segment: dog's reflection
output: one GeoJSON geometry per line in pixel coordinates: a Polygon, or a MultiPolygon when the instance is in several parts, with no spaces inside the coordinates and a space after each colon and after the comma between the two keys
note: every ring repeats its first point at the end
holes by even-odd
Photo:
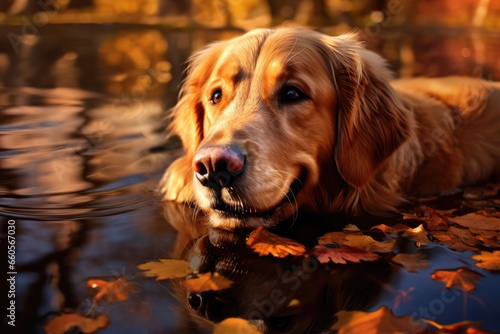
{"type": "Polygon", "coordinates": [[[244,232],[237,233],[214,229],[205,229],[200,221],[186,222],[185,218],[195,216],[185,210],[171,205],[168,217],[173,225],[178,227],[187,225],[200,227],[201,236],[194,236],[193,229],[183,233],[179,228],[179,238],[185,242],[178,244],[180,256],[189,262],[193,269],[201,273],[208,272],[217,273],[233,281],[233,285],[227,289],[197,293],[186,291],[179,285],[180,295],[185,297],[185,303],[194,316],[217,323],[227,318],[234,317],[247,319],[263,333],[317,333],[325,331],[335,322],[334,314],[341,310],[360,310],[368,308],[376,301],[382,290],[385,283],[390,279],[393,268],[387,263],[382,261],[343,265],[320,264],[315,257],[297,256],[288,256],[284,258],[277,258],[270,256],[260,256],[247,246],[245,241],[248,234],[244,232]],[[171,220],[176,217],[185,219],[175,222],[171,220]],[[186,234],[194,238],[190,241],[186,234]]]}

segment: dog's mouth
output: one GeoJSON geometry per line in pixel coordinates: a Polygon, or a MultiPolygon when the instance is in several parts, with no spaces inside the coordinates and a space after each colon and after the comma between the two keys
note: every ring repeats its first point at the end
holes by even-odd
{"type": "MultiPolygon", "coordinates": [[[[273,219],[279,209],[288,205],[293,207],[297,205],[296,200],[298,195],[304,184],[304,179],[303,175],[301,177],[297,178],[291,184],[288,191],[283,198],[283,199],[273,206],[267,209],[261,210],[253,209],[245,205],[232,205],[227,203],[221,199],[216,200],[211,207],[212,210],[217,213],[220,218],[225,219],[231,219],[244,220],[249,218],[266,219],[273,219]]],[[[292,214],[297,210],[293,210],[292,214]]],[[[282,218],[288,218],[287,216],[282,218]]]]}

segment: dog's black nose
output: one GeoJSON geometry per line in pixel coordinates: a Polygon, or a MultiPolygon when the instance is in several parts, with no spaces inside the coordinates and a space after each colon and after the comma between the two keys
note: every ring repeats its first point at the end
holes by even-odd
{"type": "Polygon", "coordinates": [[[201,147],[197,152],[193,161],[193,167],[196,177],[201,184],[220,192],[221,188],[228,187],[237,177],[241,175],[244,169],[246,161],[246,157],[238,147],[233,145],[226,145],[224,146],[211,146],[201,147]]]}

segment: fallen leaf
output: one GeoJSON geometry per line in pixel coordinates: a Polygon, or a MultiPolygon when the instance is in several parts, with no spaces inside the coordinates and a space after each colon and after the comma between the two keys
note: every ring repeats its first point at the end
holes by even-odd
{"type": "Polygon", "coordinates": [[[390,252],[393,250],[396,240],[393,240],[381,242],[375,240],[371,237],[366,235],[346,235],[344,245],[364,250],[368,252],[373,252],[371,251],[380,252],[390,252]]]}
{"type": "Polygon", "coordinates": [[[484,214],[472,213],[467,214],[467,215],[450,218],[451,221],[461,226],[469,228],[474,228],[484,230],[489,230],[500,231],[500,219],[493,216],[488,216],[484,214]]]}
{"type": "Polygon", "coordinates": [[[154,261],[145,263],[138,266],[138,268],[145,271],[144,275],[148,277],[156,277],[156,280],[159,280],[175,278],[185,277],[193,272],[188,262],[183,260],[164,259],[160,259],[160,262],[154,261]]]}
{"type": "Polygon", "coordinates": [[[303,255],[307,252],[305,246],[293,240],[278,236],[268,231],[262,226],[251,232],[246,242],[246,244],[261,256],[272,255],[279,258],[283,258],[289,255],[298,256],[303,255]]]}
{"type": "Polygon", "coordinates": [[[483,251],[479,254],[471,256],[474,260],[478,261],[475,265],[480,268],[488,270],[500,270],[500,251],[496,251],[492,252],[483,251]]]}
{"type": "Polygon", "coordinates": [[[361,261],[375,261],[381,258],[376,254],[364,251],[359,249],[344,245],[339,247],[329,247],[326,245],[316,245],[313,251],[313,255],[315,255],[320,263],[327,263],[331,261],[338,264],[345,264],[348,262],[353,262],[358,263],[361,261]]]}
{"type": "Polygon", "coordinates": [[[343,229],[343,231],[350,232],[359,232],[360,230],[356,225],[352,224],[347,224],[343,229]]]}
{"type": "Polygon", "coordinates": [[[401,265],[410,272],[417,272],[418,270],[426,268],[430,266],[430,262],[426,258],[424,253],[419,252],[414,254],[398,254],[392,258],[392,261],[401,265]]]}
{"type": "Polygon", "coordinates": [[[211,272],[198,274],[196,278],[188,279],[182,283],[191,291],[194,292],[213,291],[217,291],[225,289],[230,287],[234,282],[217,273],[213,274],[211,272]]]}
{"type": "Polygon", "coordinates": [[[462,242],[467,245],[471,246],[475,246],[475,245],[480,243],[475,236],[471,233],[469,229],[458,228],[453,226],[450,226],[450,231],[453,235],[457,236],[460,240],[462,242]]]}
{"type": "Polygon", "coordinates": [[[427,230],[432,231],[436,230],[443,231],[448,230],[448,217],[452,212],[456,211],[456,209],[445,211],[436,210],[427,206],[421,206],[416,208],[412,214],[403,214],[403,220],[417,220],[425,222],[427,230]]]}
{"type": "Polygon", "coordinates": [[[419,247],[423,245],[432,244],[427,235],[427,231],[424,228],[422,224],[417,227],[412,229],[413,228],[409,228],[404,231],[403,236],[411,238],[415,240],[417,246],[419,247]]]}
{"type": "Polygon", "coordinates": [[[431,277],[435,280],[446,283],[446,288],[450,288],[454,287],[461,288],[468,292],[474,290],[476,282],[480,280],[483,275],[466,267],[463,267],[456,270],[438,270],[433,273],[431,277]]]}
{"type": "Polygon", "coordinates": [[[386,234],[392,234],[401,232],[405,231],[410,228],[409,227],[405,225],[401,224],[397,224],[394,226],[390,226],[383,224],[379,224],[381,225],[376,225],[370,228],[373,230],[374,229],[378,229],[385,233],[386,234]]]}
{"type": "Polygon", "coordinates": [[[410,287],[407,291],[401,290],[398,291],[394,300],[393,310],[395,310],[403,303],[407,303],[411,301],[412,299],[413,298],[409,295],[416,289],[414,287],[410,287]]]}
{"type": "Polygon", "coordinates": [[[500,232],[498,231],[482,230],[473,228],[469,228],[470,232],[474,234],[477,240],[481,241],[485,246],[496,249],[500,249],[500,232]]]}
{"type": "Polygon", "coordinates": [[[489,197],[493,197],[496,196],[500,189],[500,184],[488,184],[488,185],[481,187],[468,188],[464,191],[463,198],[470,199],[481,199],[489,197]]]}
{"type": "Polygon", "coordinates": [[[81,316],[77,314],[64,314],[51,319],[44,327],[46,334],[62,334],[70,332],[70,328],[78,327],[82,333],[93,333],[100,329],[108,327],[109,322],[109,318],[104,314],[100,314],[93,318],[89,318],[81,316]]]}
{"type": "Polygon", "coordinates": [[[372,237],[359,233],[331,232],[326,234],[319,238],[318,242],[320,245],[331,244],[335,244],[348,246],[356,248],[370,252],[374,251],[381,252],[391,252],[394,247],[396,240],[393,240],[381,242],[374,240],[372,237]]]}
{"type": "Polygon", "coordinates": [[[373,312],[355,311],[341,311],[335,314],[339,320],[331,327],[332,330],[336,330],[338,334],[352,334],[357,333],[370,334],[393,333],[401,333],[414,334],[421,333],[426,328],[426,324],[409,316],[396,317],[386,306],[382,306],[377,310],[373,312]]]}
{"type": "Polygon", "coordinates": [[[130,293],[138,290],[138,286],[131,282],[127,278],[123,277],[112,281],[108,281],[99,279],[89,279],[86,284],[91,288],[99,290],[93,298],[93,302],[104,301],[110,302],[119,301],[124,301],[128,299],[130,293]]]}
{"type": "Polygon", "coordinates": [[[257,327],[248,322],[249,321],[244,319],[238,318],[228,318],[217,324],[215,324],[213,334],[232,334],[236,333],[253,334],[261,334],[257,327]]]}
{"type": "Polygon", "coordinates": [[[423,319],[425,322],[435,327],[440,330],[445,330],[446,332],[450,332],[455,333],[460,331],[461,330],[471,328],[478,328],[483,323],[480,321],[463,321],[456,323],[445,325],[439,323],[435,321],[427,319],[423,319]]]}
{"type": "Polygon", "coordinates": [[[448,248],[454,250],[462,252],[467,251],[477,251],[476,247],[469,246],[463,243],[460,239],[460,238],[455,235],[450,231],[443,232],[441,231],[434,231],[433,233],[432,231],[432,236],[440,243],[448,246],[448,248]]]}

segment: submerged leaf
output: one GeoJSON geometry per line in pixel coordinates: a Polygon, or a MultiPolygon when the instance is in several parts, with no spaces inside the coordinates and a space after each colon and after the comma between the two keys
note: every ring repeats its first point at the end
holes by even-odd
{"type": "Polygon", "coordinates": [[[228,318],[223,321],[217,324],[215,324],[213,334],[232,334],[236,333],[253,334],[262,334],[255,325],[253,325],[247,320],[239,318],[228,318]]]}
{"type": "Polygon", "coordinates": [[[481,254],[473,255],[472,258],[477,261],[478,261],[475,265],[480,268],[488,270],[500,270],[500,251],[496,251],[492,252],[482,251],[481,254]]]}
{"type": "Polygon", "coordinates": [[[262,226],[251,232],[246,242],[245,243],[261,256],[272,255],[279,258],[283,258],[289,255],[296,256],[304,255],[306,252],[305,246],[293,240],[276,235],[268,231],[262,226]]]}
{"type": "Polygon", "coordinates": [[[211,272],[206,273],[198,274],[196,278],[189,279],[183,282],[183,283],[190,291],[194,292],[213,291],[217,291],[225,289],[230,287],[234,282],[217,273],[212,274],[211,272]]]}
{"type": "Polygon", "coordinates": [[[430,266],[430,262],[426,258],[425,254],[419,252],[414,254],[398,254],[392,258],[392,261],[401,265],[410,272],[417,272],[418,270],[426,268],[430,266]]]}
{"type": "Polygon", "coordinates": [[[109,323],[109,319],[107,315],[103,314],[99,314],[96,318],[89,318],[81,316],[77,314],[64,314],[51,319],[44,327],[44,329],[47,334],[63,334],[69,332],[71,328],[78,327],[82,333],[93,333],[100,329],[107,327],[109,323]]]}
{"type": "Polygon", "coordinates": [[[476,282],[480,280],[484,276],[477,272],[467,268],[468,267],[463,267],[456,270],[438,270],[433,273],[432,277],[434,280],[446,283],[446,288],[458,287],[468,292],[474,290],[476,287],[476,282]]]}
{"type": "Polygon", "coordinates": [[[119,301],[124,301],[128,299],[130,293],[138,290],[138,286],[131,282],[127,278],[123,277],[112,281],[108,281],[97,279],[91,279],[87,281],[87,285],[92,288],[98,290],[97,294],[93,298],[93,302],[104,301],[110,302],[119,301]]]}
{"type": "Polygon", "coordinates": [[[355,248],[347,246],[342,246],[335,248],[331,248],[324,245],[318,245],[314,247],[313,253],[317,258],[320,263],[327,263],[331,261],[338,264],[345,264],[348,262],[353,262],[358,263],[361,261],[375,261],[381,258],[376,254],[368,252],[355,248]]]}
{"type": "Polygon", "coordinates": [[[183,260],[164,259],[160,259],[160,262],[155,261],[142,264],[138,266],[138,268],[145,271],[145,276],[152,277],[156,277],[156,280],[161,280],[165,279],[185,277],[193,272],[188,262],[183,260]]]}
{"type": "Polygon", "coordinates": [[[386,306],[382,306],[377,310],[373,312],[355,311],[341,311],[336,314],[338,321],[330,329],[335,330],[340,334],[352,334],[357,333],[370,334],[393,333],[401,333],[414,334],[421,333],[426,328],[426,324],[420,321],[413,319],[409,316],[396,317],[386,306]]]}

